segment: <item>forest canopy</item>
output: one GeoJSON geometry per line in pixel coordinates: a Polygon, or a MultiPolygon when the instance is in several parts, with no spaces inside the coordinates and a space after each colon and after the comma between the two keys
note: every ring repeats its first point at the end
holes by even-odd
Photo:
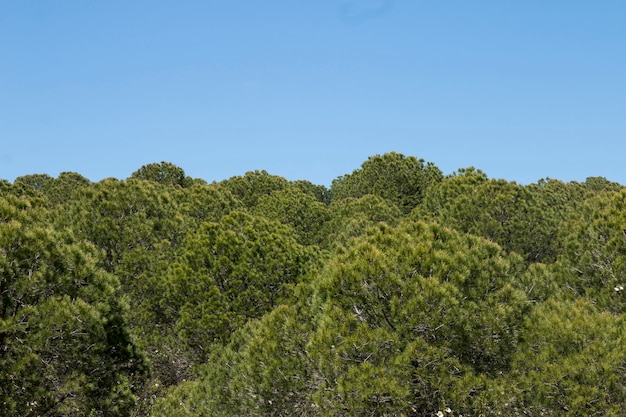
{"type": "Polygon", "coordinates": [[[546,178],[528,185],[493,178],[471,166],[445,176],[433,162],[393,152],[368,158],[359,168],[336,178],[328,188],[303,180],[291,181],[264,171],[251,171],[219,182],[189,177],[182,168],[168,162],[144,165],[125,179],[108,178],[95,183],[77,173],[34,174],[0,182],[0,416],[468,416],[589,415],[620,416],[626,408],[626,187],[597,176],[578,183],[546,178]]]}

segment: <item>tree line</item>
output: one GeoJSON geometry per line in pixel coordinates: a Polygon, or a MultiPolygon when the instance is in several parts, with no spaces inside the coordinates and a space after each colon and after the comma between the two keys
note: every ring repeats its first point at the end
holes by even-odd
{"type": "Polygon", "coordinates": [[[626,407],[626,188],[599,176],[579,183],[546,178],[528,185],[491,178],[479,169],[465,168],[445,176],[435,164],[393,152],[368,158],[356,171],[336,178],[329,187],[255,171],[214,183],[187,176],[182,168],[167,162],[147,164],[125,179],[108,178],[94,183],[77,173],[25,175],[11,182],[0,179],[0,416],[434,416],[621,415],[626,407]]]}

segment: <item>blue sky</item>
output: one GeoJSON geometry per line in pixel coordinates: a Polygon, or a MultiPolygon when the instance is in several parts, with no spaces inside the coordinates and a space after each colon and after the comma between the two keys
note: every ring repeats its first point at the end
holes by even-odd
{"type": "Polygon", "coordinates": [[[491,176],[528,184],[544,177],[581,181],[590,176],[602,176],[626,185],[626,3],[622,0],[515,1],[447,0],[186,1],[136,0],[0,1],[0,178],[12,181],[19,175],[75,171],[96,182],[107,177],[126,178],[145,163],[169,161],[183,168],[189,176],[217,181],[260,168],[273,174],[330,186],[332,179],[357,169],[368,156],[394,151],[432,161],[446,174],[473,165],[491,176]]]}

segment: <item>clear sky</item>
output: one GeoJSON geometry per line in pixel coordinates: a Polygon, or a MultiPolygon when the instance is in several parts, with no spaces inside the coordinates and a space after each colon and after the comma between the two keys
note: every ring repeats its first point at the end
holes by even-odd
{"type": "Polygon", "coordinates": [[[394,151],[434,162],[446,175],[462,167],[476,166],[492,177],[528,183],[547,177],[568,181],[599,175],[626,185],[626,1],[622,0],[489,0],[219,0],[107,0],[21,1],[0,0],[0,178],[12,181],[19,175],[46,173],[55,177],[62,171],[75,171],[95,182],[107,177],[126,178],[145,163],[169,161],[183,168],[188,175],[212,182],[260,168],[292,180],[303,179],[329,186],[332,179],[357,169],[369,156],[394,151]]]}

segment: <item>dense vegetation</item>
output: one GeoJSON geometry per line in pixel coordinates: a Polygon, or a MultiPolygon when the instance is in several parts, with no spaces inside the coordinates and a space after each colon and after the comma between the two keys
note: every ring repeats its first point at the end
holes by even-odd
{"type": "Polygon", "coordinates": [[[0,183],[0,416],[435,416],[455,416],[622,415],[626,405],[626,188],[602,178],[590,178],[582,183],[544,179],[528,186],[490,178],[478,169],[466,168],[445,177],[433,163],[395,153],[370,157],[357,171],[337,178],[329,188],[304,181],[291,181],[258,170],[214,184],[187,176],[181,168],[166,162],[145,165],[125,180],[111,178],[94,183],[76,173],[29,175],[0,183]]]}

